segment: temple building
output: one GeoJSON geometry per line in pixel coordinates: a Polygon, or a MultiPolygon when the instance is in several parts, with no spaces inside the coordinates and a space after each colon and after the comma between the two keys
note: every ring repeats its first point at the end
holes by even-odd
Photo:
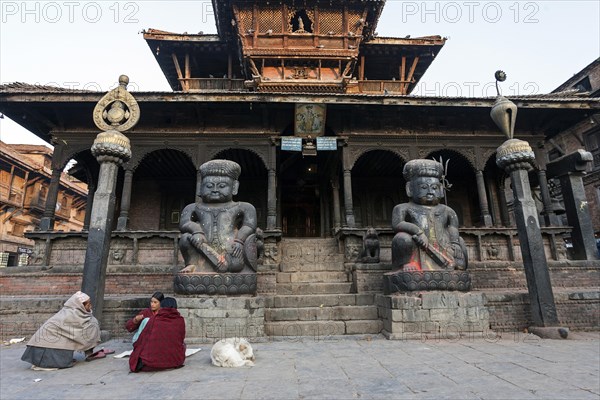
{"type": "MultiPolygon", "coordinates": [[[[259,226],[264,232],[264,253],[259,271],[259,294],[268,296],[309,294],[326,283],[331,295],[378,292],[381,285],[371,270],[357,271],[350,266],[360,260],[364,233],[371,226],[379,233],[382,261],[390,261],[391,215],[394,205],[407,201],[402,170],[407,161],[420,158],[441,160],[447,168],[444,175],[448,190],[445,201],[456,213],[468,253],[474,288],[482,290],[499,288],[525,288],[508,176],[496,166],[496,148],[506,140],[489,116],[495,98],[420,96],[410,94],[444,46],[446,39],[436,35],[417,38],[378,37],[375,30],[385,2],[378,0],[304,1],[212,0],[218,34],[178,34],[155,29],[145,30],[144,38],[173,90],[168,92],[133,92],[142,113],[139,123],[126,133],[131,143],[132,158],[122,166],[117,183],[117,204],[106,294],[146,295],[150,287],[124,286],[124,276],[146,274],[152,289],[172,290],[172,272],[184,266],[177,245],[181,210],[196,199],[200,164],[213,159],[231,159],[242,166],[238,199],[255,205],[259,226]],[[301,273],[336,264],[336,273],[300,280],[301,273]],[[127,268],[112,282],[109,274],[118,267],[127,268]]],[[[95,189],[99,168],[89,149],[98,133],[91,112],[104,93],[15,83],[0,86],[0,111],[55,147],[51,166],[56,177],[71,159],[77,161],[70,173],[95,189]]],[[[542,95],[508,96],[518,107],[515,137],[528,141],[536,153],[538,168],[530,173],[533,182],[547,183],[545,166],[549,159],[548,140],[599,115],[600,99],[561,91],[542,95]]],[[[58,180],[52,179],[39,229],[26,235],[46,254],[39,265],[82,266],[85,254],[85,232],[57,232],[58,180]]],[[[573,228],[555,218],[541,219],[544,248],[551,265],[564,265],[569,256],[563,238],[573,228]]],[[[500,300],[491,317],[494,329],[522,329],[526,324],[519,298],[500,300]]],[[[364,325],[345,323],[345,333],[372,333],[382,329],[375,312],[364,325]]],[[[540,201],[540,215],[556,215],[555,204],[544,192],[545,202],[540,201]]],[[[279,318],[275,316],[266,334],[276,334],[279,318]]],[[[575,305],[559,305],[559,313],[566,317],[575,305]]],[[[589,317],[580,317],[579,325],[589,324],[589,317]]]]}

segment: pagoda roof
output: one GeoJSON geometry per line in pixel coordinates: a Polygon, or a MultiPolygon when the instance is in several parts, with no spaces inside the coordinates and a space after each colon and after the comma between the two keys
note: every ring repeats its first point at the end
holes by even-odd
{"type": "MultiPolygon", "coordinates": [[[[203,62],[216,64],[220,62],[213,56],[220,53],[224,58],[228,54],[238,54],[238,47],[230,48],[233,44],[227,42],[218,35],[200,32],[195,34],[170,32],[156,29],[143,30],[143,36],[154,55],[162,71],[173,90],[181,90],[180,82],[176,67],[173,61],[173,54],[183,51],[202,56],[203,62]]],[[[447,39],[438,35],[412,38],[374,37],[362,43],[358,54],[378,58],[375,65],[379,64],[381,69],[387,67],[389,57],[400,56],[419,57],[420,61],[416,66],[413,77],[413,82],[409,84],[409,93],[417,84],[444,45],[447,39]]],[[[316,48],[290,50],[287,52],[297,57],[327,58],[327,56],[342,56],[346,55],[341,49],[338,55],[334,49],[326,51],[316,48]]],[[[263,56],[276,56],[282,54],[282,49],[273,48],[257,51],[263,56]]],[[[239,77],[243,78],[243,72],[239,70],[239,77]]]]}
{"type": "MultiPolygon", "coordinates": [[[[231,21],[234,20],[233,9],[233,4],[260,4],[269,5],[275,3],[271,0],[212,0],[213,9],[215,16],[217,31],[220,37],[227,41],[237,41],[237,35],[231,21]]],[[[376,27],[385,4],[385,0],[306,0],[301,4],[305,7],[315,4],[321,3],[331,6],[333,5],[340,6],[356,4],[367,4],[371,5],[371,9],[367,16],[366,20],[367,24],[363,30],[363,36],[366,38],[372,37],[376,30],[376,27]]],[[[281,0],[279,4],[289,3],[291,5],[295,4],[293,0],[281,0]]]]}
{"type": "Polygon", "coordinates": [[[169,32],[156,29],[149,29],[142,32],[143,36],[161,69],[169,84],[173,90],[178,90],[181,88],[176,67],[172,58],[174,53],[189,52],[207,55],[203,59],[204,63],[213,64],[219,62],[209,55],[222,54],[225,56],[228,52],[235,52],[237,48],[229,49],[232,45],[222,40],[220,36],[215,34],[205,34],[201,32],[194,34],[169,32]]]}

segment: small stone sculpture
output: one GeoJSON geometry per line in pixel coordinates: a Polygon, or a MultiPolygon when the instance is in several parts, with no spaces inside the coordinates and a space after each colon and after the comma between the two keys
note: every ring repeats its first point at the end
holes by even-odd
{"type": "Polygon", "coordinates": [[[200,166],[201,182],[199,193],[201,201],[187,205],[181,213],[180,228],[182,234],[179,244],[186,266],[180,273],[205,272],[252,272],[256,270],[257,252],[256,239],[257,219],[254,205],[244,202],[235,202],[231,199],[237,194],[239,185],[238,178],[241,171],[239,164],[228,160],[212,160],[200,166]]]}
{"type": "Polygon", "coordinates": [[[373,228],[369,227],[365,232],[363,236],[363,248],[361,256],[361,261],[365,263],[378,263],[380,260],[380,245],[377,231],[373,228]]]}

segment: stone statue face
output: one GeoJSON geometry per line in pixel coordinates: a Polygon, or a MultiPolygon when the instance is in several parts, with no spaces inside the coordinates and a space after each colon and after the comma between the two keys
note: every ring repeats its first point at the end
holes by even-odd
{"type": "Polygon", "coordinates": [[[229,177],[221,176],[205,176],[202,180],[200,191],[200,196],[204,203],[222,203],[231,201],[234,194],[237,194],[237,190],[238,182],[229,177]]]}
{"type": "Polygon", "coordinates": [[[437,205],[443,196],[443,187],[439,179],[434,177],[417,177],[412,180],[410,185],[411,191],[409,194],[413,201],[419,204],[426,205],[437,205]]]}

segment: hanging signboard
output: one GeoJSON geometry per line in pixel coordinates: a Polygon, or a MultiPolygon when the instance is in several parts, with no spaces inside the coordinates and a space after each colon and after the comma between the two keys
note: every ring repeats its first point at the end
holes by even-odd
{"type": "Polygon", "coordinates": [[[21,254],[25,254],[29,255],[33,254],[33,249],[19,246],[18,248],[17,246],[17,253],[21,254]]]}
{"type": "Polygon", "coordinates": [[[294,132],[296,136],[306,137],[309,136],[315,137],[323,135],[325,131],[326,109],[326,104],[296,104],[295,109],[295,117],[294,132]]]}
{"type": "Polygon", "coordinates": [[[317,137],[316,140],[317,150],[320,151],[333,151],[337,150],[337,138],[335,137],[317,137]]]}
{"type": "Polygon", "coordinates": [[[281,140],[281,150],[286,151],[295,151],[299,152],[302,151],[302,138],[298,137],[282,137],[281,140]]]}

